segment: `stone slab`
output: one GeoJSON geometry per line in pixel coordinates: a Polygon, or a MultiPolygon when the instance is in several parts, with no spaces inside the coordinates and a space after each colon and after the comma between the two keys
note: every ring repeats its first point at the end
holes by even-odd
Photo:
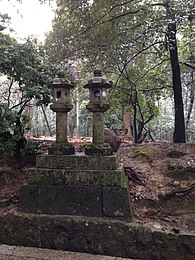
{"type": "Polygon", "coordinates": [[[44,185],[34,185],[30,184],[28,185],[24,185],[21,190],[18,210],[24,212],[32,212],[48,214],[58,214],[73,215],[96,216],[102,216],[102,188],[99,186],[66,186],[44,185]]]}
{"type": "Polygon", "coordinates": [[[111,187],[103,187],[103,215],[109,217],[114,217],[112,216],[120,217],[128,219],[129,215],[133,216],[132,215],[132,210],[130,206],[131,205],[130,200],[130,195],[127,188],[111,187]]]}
{"type": "Polygon", "coordinates": [[[88,156],[84,154],[79,154],[74,155],[39,155],[36,158],[36,167],[39,168],[60,169],[79,170],[114,170],[118,168],[119,164],[119,159],[118,154],[116,154],[109,156],[88,156]]]}
{"type": "Polygon", "coordinates": [[[22,187],[20,194],[20,198],[19,202],[18,211],[23,212],[34,213],[53,214],[76,215],[96,217],[107,217],[125,219],[132,219],[132,211],[130,205],[129,195],[126,188],[116,187],[110,187],[110,188],[98,186],[87,186],[69,185],[65,186],[55,185],[39,185],[29,184],[22,187]]]}
{"type": "Polygon", "coordinates": [[[28,182],[32,184],[58,185],[89,185],[112,186],[119,186],[119,187],[124,183],[121,183],[124,178],[122,178],[123,170],[122,164],[119,169],[113,170],[80,170],[58,169],[36,168],[31,168],[28,170],[29,174],[28,182]]]}
{"type": "Polygon", "coordinates": [[[79,252],[95,254],[146,260],[156,259],[165,259],[170,260],[174,259],[181,260],[190,260],[195,259],[195,234],[184,234],[186,233],[175,234],[152,229],[148,227],[124,221],[96,218],[72,216],[47,215],[37,214],[32,214],[16,213],[14,214],[6,214],[0,215],[0,243],[5,244],[19,246],[36,247],[79,252]]]}
{"type": "Polygon", "coordinates": [[[77,215],[86,216],[107,217],[125,219],[132,219],[132,213],[128,190],[127,188],[115,187],[89,186],[67,185],[40,185],[30,184],[23,186],[20,193],[20,197],[18,209],[21,212],[35,213],[52,214],[77,215]]]}

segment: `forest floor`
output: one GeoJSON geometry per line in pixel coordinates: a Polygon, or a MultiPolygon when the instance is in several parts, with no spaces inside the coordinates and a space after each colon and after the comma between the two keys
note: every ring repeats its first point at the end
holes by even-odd
{"type": "MultiPolygon", "coordinates": [[[[186,232],[195,233],[195,143],[179,144],[174,144],[170,142],[156,142],[154,143],[147,143],[136,145],[128,143],[122,143],[119,149],[120,161],[124,164],[125,172],[129,180],[130,194],[135,218],[134,222],[141,224],[145,224],[155,229],[177,233],[186,232]]],[[[35,156],[26,156],[20,160],[0,158],[0,214],[13,213],[17,210],[17,205],[19,198],[19,193],[21,186],[28,182],[28,168],[35,166],[35,156]]],[[[46,152],[49,145],[51,144],[52,140],[40,139],[33,139],[37,144],[38,152],[46,152]]],[[[85,143],[89,139],[83,138],[79,140],[71,140],[75,145],[78,152],[82,151],[85,143]]]]}

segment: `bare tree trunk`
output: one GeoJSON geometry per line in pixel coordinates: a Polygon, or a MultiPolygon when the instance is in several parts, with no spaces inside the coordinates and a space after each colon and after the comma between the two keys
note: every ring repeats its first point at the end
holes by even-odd
{"type": "Polygon", "coordinates": [[[169,44],[170,58],[172,70],[173,90],[174,94],[175,114],[175,121],[173,138],[173,142],[176,143],[185,143],[186,140],[185,129],[184,111],[183,104],[182,92],[181,81],[180,67],[179,63],[177,47],[176,34],[176,22],[170,22],[168,26],[168,40],[169,44]]]}
{"type": "Polygon", "coordinates": [[[41,104],[42,111],[47,125],[47,127],[51,137],[52,137],[52,134],[50,126],[46,115],[45,110],[43,106],[43,104],[41,104]]]}
{"type": "Polygon", "coordinates": [[[133,111],[134,111],[133,115],[134,117],[133,122],[134,138],[134,143],[138,143],[138,139],[137,124],[137,93],[135,89],[134,98],[132,99],[133,111]]]}

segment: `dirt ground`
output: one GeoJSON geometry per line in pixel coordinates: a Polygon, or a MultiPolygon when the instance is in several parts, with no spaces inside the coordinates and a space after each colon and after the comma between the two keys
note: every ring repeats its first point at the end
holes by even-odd
{"type": "MultiPolygon", "coordinates": [[[[195,233],[195,143],[179,144],[175,144],[168,142],[156,142],[154,143],[146,143],[137,145],[133,145],[129,143],[122,143],[119,149],[120,161],[124,164],[125,172],[129,180],[130,194],[134,212],[134,220],[136,223],[145,224],[159,230],[170,231],[175,233],[186,232],[195,233]]],[[[19,191],[22,185],[28,181],[28,168],[35,165],[35,156],[28,156],[20,160],[0,158],[0,214],[9,213],[16,211],[19,195],[19,191]]],[[[51,140],[36,139],[38,152],[46,152],[51,140]]],[[[76,146],[77,152],[83,151],[84,143],[90,141],[83,138],[79,140],[71,140],[76,146]]]]}

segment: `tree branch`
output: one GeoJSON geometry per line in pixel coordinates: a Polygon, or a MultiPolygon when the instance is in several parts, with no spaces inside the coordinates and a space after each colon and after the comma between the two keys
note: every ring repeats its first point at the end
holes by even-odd
{"type": "Polygon", "coordinates": [[[112,7],[111,8],[108,12],[109,13],[114,9],[118,7],[123,6],[127,4],[131,3],[135,0],[130,0],[132,1],[128,1],[120,4],[117,4],[112,7]]]}
{"type": "Polygon", "coordinates": [[[168,59],[166,59],[162,61],[150,68],[139,78],[134,82],[136,83],[147,75],[150,71],[154,69],[166,61],[171,61],[168,59]]]}
{"type": "Polygon", "coordinates": [[[126,12],[112,18],[106,21],[106,22],[110,22],[122,17],[123,17],[130,14],[135,14],[141,11],[143,9],[138,9],[140,10],[130,11],[126,12]]]}
{"type": "Polygon", "coordinates": [[[185,62],[181,62],[181,64],[182,64],[194,70],[195,70],[195,66],[194,66],[190,64],[185,62]]]}

